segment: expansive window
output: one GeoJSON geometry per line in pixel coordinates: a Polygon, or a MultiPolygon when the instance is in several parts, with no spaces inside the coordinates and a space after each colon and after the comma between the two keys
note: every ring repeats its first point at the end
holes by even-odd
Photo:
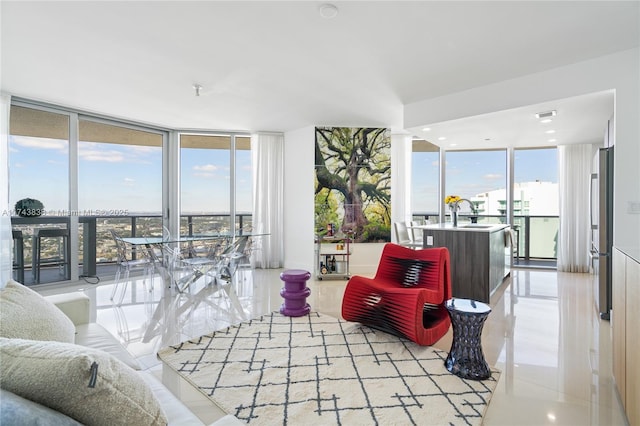
{"type": "MultiPolygon", "coordinates": [[[[557,255],[558,213],[558,201],[557,151],[555,147],[515,149],[512,164],[514,172],[513,193],[513,226],[517,233],[518,243],[518,255],[528,261],[556,259],[557,255]]],[[[445,195],[456,195],[470,200],[479,216],[478,222],[505,223],[508,209],[507,178],[507,150],[485,150],[481,151],[446,151],[444,164],[446,184],[445,195]]],[[[437,212],[442,201],[437,198],[437,188],[439,184],[437,147],[432,153],[424,141],[414,141],[412,159],[412,211],[415,218],[423,218],[426,212],[437,212]]],[[[471,213],[471,208],[468,203],[462,203],[460,213],[460,220],[466,220],[471,213]]],[[[445,215],[450,216],[450,209],[446,208],[445,215]]]]}
{"type": "MultiPolygon", "coordinates": [[[[161,235],[177,193],[173,188],[180,188],[182,216],[180,234],[223,231],[250,231],[252,226],[252,171],[249,136],[245,134],[229,134],[181,135],[178,147],[171,144],[168,131],[84,114],[55,107],[14,100],[10,113],[9,172],[9,189],[11,205],[24,198],[36,199],[44,205],[44,215],[34,218],[12,217],[13,229],[21,232],[24,249],[24,284],[31,284],[32,237],[35,227],[55,227],[68,229],[70,273],[41,274],[40,282],[51,282],[87,276],[108,277],[114,273],[115,249],[110,231],[115,230],[123,236],[161,235]],[[180,173],[173,174],[177,168],[167,152],[180,152],[180,173]]],[[[43,242],[43,255],[61,253],[60,242],[43,242]]]]}
{"type": "Polygon", "coordinates": [[[66,233],[66,237],[44,238],[38,240],[41,244],[39,252],[40,257],[38,282],[42,283],[67,279],[72,275],[70,269],[51,268],[51,259],[69,258],[65,249],[69,239],[70,222],[69,218],[70,206],[69,189],[70,167],[70,115],[13,105],[10,112],[9,165],[9,198],[10,206],[16,206],[16,210],[12,211],[12,222],[16,237],[13,243],[21,245],[24,255],[14,277],[24,283],[34,282],[31,266],[34,259],[33,245],[34,237],[39,229],[46,228],[48,232],[55,230],[66,233]],[[21,208],[15,204],[24,199],[38,200],[25,202],[21,208]],[[15,217],[19,215],[36,215],[41,217],[15,217]],[[47,269],[53,273],[48,274],[47,269]]]}
{"type": "Polygon", "coordinates": [[[250,229],[252,204],[251,193],[251,169],[250,140],[248,136],[230,135],[182,134],[180,138],[180,157],[181,233],[210,234],[220,232],[238,232],[243,229],[250,229]]]}
{"type": "Polygon", "coordinates": [[[110,231],[115,230],[120,236],[141,235],[162,235],[162,167],[163,137],[162,133],[139,129],[119,124],[110,123],[82,117],[79,121],[78,162],[78,211],[85,219],[79,225],[79,260],[84,261],[84,239],[90,235],[89,227],[96,227],[96,261],[108,262],[117,260],[116,247],[110,231]]]}
{"type": "Polygon", "coordinates": [[[440,201],[438,197],[439,175],[439,148],[435,145],[423,140],[414,140],[412,143],[412,170],[411,193],[412,213],[418,219],[431,218],[436,222],[439,209],[440,201]]]}
{"type": "Polygon", "coordinates": [[[528,258],[557,258],[557,238],[559,226],[557,154],[556,148],[543,148],[539,149],[515,149],[514,168],[514,227],[518,230],[519,247],[523,248],[521,256],[528,258]]]}

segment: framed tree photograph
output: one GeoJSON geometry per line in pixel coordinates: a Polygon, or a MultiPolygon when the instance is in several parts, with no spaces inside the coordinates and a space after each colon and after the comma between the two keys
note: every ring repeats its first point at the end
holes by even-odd
{"type": "Polygon", "coordinates": [[[391,217],[390,194],[391,189],[390,130],[385,128],[315,127],[315,225],[317,234],[324,235],[330,232],[341,233],[351,232],[355,242],[390,242],[391,217]]]}

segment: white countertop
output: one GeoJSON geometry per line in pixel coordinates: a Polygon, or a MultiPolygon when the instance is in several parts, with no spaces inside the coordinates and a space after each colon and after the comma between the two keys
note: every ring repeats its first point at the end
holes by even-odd
{"type": "Polygon", "coordinates": [[[448,223],[442,223],[425,225],[413,226],[412,229],[433,230],[444,230],[459,231],[482,232],[487,232],[489,233],[504,229],[509,227],[509,225],[503,224],[473,224],[466,222],[460,223],[457,227],[453,227],[451,223],[447,222],[448,223]]]}

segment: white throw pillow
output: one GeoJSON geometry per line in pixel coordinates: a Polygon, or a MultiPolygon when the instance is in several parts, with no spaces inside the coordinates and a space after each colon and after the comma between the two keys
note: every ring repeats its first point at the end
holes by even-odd
{"type": "Polygon", "coordinates": [[[10,279],[5,287],[0,292],[0,337],[14,338],[34,340],[52,340],[62,342],[73,343],[75,338],[75,327],[72,321],[57,307],[38,293],[10,279]]]}
{"type": "Polygon", "coordinates": [[[148,384],[132,369],[114,357],[102,351],[68,343],[0,338],[0,387],[28,399],[58,411],[86,425],[166,425],[168,420],[148,384]]]}

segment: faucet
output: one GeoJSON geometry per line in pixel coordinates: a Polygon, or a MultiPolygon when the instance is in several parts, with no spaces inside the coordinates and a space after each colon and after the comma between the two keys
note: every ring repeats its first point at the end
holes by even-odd
{"type": "MultiPolygon", "coordinates": [[[[475,216],[477,212],[474,204],[468,199],[460,199],[454,203],[453,207],[452,216],[453,226],[457,228],[457,213],[459,206],[461,202],[465,201],[470,205],[472,213],[475,217],[475,221],[476,219],[477,221],[477,216],[475,216]]],[[[474,222],[475,224],[474,217],[471,218],[471,219],[473,224],[474,222]]]]}

